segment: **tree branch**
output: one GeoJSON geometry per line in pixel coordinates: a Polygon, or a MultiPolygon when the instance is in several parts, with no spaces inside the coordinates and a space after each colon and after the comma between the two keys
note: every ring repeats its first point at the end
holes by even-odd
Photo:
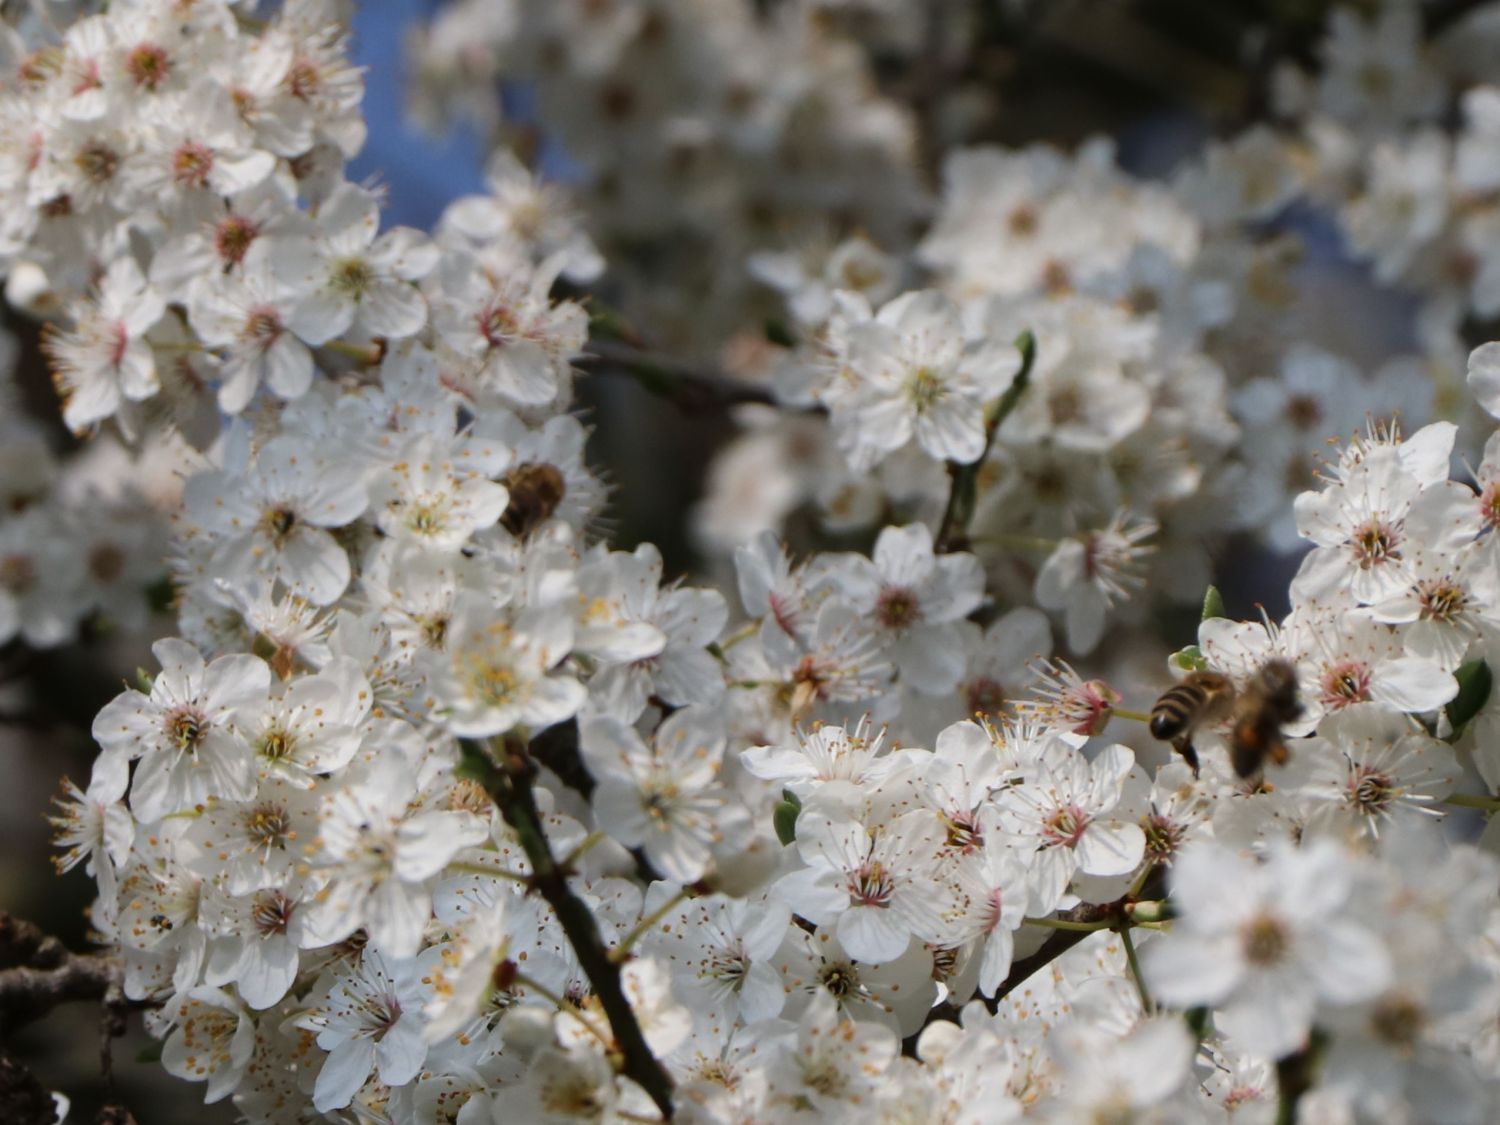
{"type": "MultiPolygon", "coordinates": [[[[986,1005],[992,1013],[998,1010],[1000,1000],[1042,968],[1094,933],[1100,932],[1108,926],[1095,930],[1073,929],[1056,929],[1035,953],[1012,964],[1010,972],[991,999],[986,1000],[986,1005]]],[[[1070,910],[1058,912],[1057,917],[1064,921],[1078,923],[1121,923],[1126,917],[1124,906],[1126,898],[1106,904],[1084,903],[1070,910]]]]}
{"type": "Polygon", "coordinates": [[[769,388],[614,339],[595,338],[590,340],[587,354],[573,361],[574,368],[597,375],[622,373],[631,376],[648,392],[671,401],[685,413],[694,415],[715,412],[739,404],[775,405],[776,399],[769,388]]]}
{"type": "Polygon", "coordinates": [[[89,1000],[103,1002],[118,997],[124,970],[116,952],[77,954],[67,951],[56,938],[43,934],[35,925],[0,911],[0,979],[0,1035],[6,1035],[64,1003],[89,1000]]]}
{"type": "Polygon", "coordinates": [[[988,456],[998,429],[1017,406],[1029,383],[1036,356],[1036,340],[1030,331],[1023,331],[1014,343],[1021,355],[1021,366],[1007,390],[1002,394],[986,417],[984,447],[977,459],[967,464],[949,461],[950,491],[946,507],[934,540],[936,552],[943,553],[967,549],[968,543],[968,527],[973,516],[977,498],[977,481],[979,470],[988,456]]]}
{"type": "Polygon", "coordinates": [[[620,967],[610,957],[590,908],[576,895],[566,881],[568,873],[554,860],[532,789],[537,769],[523,740],[508,736],[495,747],[499,761],[478,743],[462,739],[464,774],[481,783],[518,837],[532,869],[529,885],[551,905],[608,1020],[620,1053],[618,1070],[642,1086],[668,1120],[671,1116],[672,1080],[651,1051],[622,987],[620,967]]]}

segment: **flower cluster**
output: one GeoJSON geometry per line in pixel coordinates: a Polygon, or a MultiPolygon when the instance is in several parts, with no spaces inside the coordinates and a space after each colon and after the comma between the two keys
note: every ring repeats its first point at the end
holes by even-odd
{"type": "MultiPolygon", "coordinates": [[[[74,457],[60,457],[51,444],[51,435],[24,411],[9,369],[0,374],[0,644],[18,643],[38,650],[73,642],[82,634],[101,636],[114,631],[141,633],[165,620],[152,621],[153,594],[159,592],[167,575],[159,547],[167,529],[152,495],[162,464],[153,475],[133,473],[130,454],[118,442],[100,441],[74,457]]],[[[0,335],[0,365],[9,368],[17,351],[11,337],[0,335]]]]}
{"type": "MultiPolygon", "coordinates": [[[[227,0],[136,0],[79,19],[57,38],[34,16],[16,26],[0,108],[27,158],[0,163],[9,297],[40,316],[69,426],[114,429],[144,452],[171,444],[187,465],[168,554],[178,622],[140,678],[94,718],[98,755],[86,788],[67,785],[55,817],[63,867],[84,866],[99,888],[91,916],[173,1073],[257,1125],[329,1120],[397,1125],[578,1120],[1268,1121],[1297,1107],[1317,1120],[1494,1120],[1500,1100],[1500,871],[1494,829],[1468,844],[1457,809],[1500,809],[1500,433],[1467,478],[1452,478],[1457,425],[1372,422],[1298,490],[1283,473],[1263,491],[1310,544],[1279,620],[1230,621],[1208,597],[1195,642],[1170,659],[1195,756],[1171,757],[1140,730],[1151,696],[1172,685],[1145,630],[1129,631],[1151,673],[1090,679],[1052,656],[1052,610],[1077,654],[1101,645],[1134,591],[1203,600],[1213,537],[1263,518],[1239,503],[1262,458],[1298,459],[1303,447],[1254,437],[1324,399],[1344,410],[1365,380],[1325,352],[1288,347],[1273,381],[1246,344],[1276,298],[1277,248],[1246,236],[1299,182],[1263,133],[1212,149],[1168,188],[1126,177],[1107,148],[954,151],[931,228],[899,257],[861,236],[839,241],[819,271],[763,251],[752,267],[784,293],[793,331],[772,361],[780,411],[741,442],[725,488],[795,437],[811,450],[766,522],[708,500],[702,520],[736,548],[725,590],[671,580],[656,546],[612,550],[599,533],[606,495],[571,409],[590,318],[553,287],[597,279],[606,262],[557,185],[541,185],[512,153],[492,160],[487,194],[455,201],[431,233],[381,226],[379,196],[342,175],[362,140],[361,83],[333,4],[293,1],[261,23],[227,0]],[[793,553],[772,527],[806,496],[869,548],[793,553]],[[1293,699],[1269,700],[1266,668],[1288,668],[1293,699]]],[[[871,175],[905,139],[821,28],[832,4],[817,0],[767,28],[739,4],[459,5],[453,28],[490,18],[500,66],[519,65],[589,171],[582,192],[615,232],[659,220],[735,240],[717,221],[774,181],[786,209],[905,211],[904,179],[871,175]],[[698,108],[662,132],[656,99],[698,108]]],[[[1379,116],[1346,81],[1351,30],[1338,16],[1319,104],[1373,129],[1379,116]]],[[[1500,343],[1474,350],[1467,376],[1481,407],[1500,418],[1500,343]]],[[[5,570],[0,605],[23,632],[60,597],[12,598],[5,570]]]]}

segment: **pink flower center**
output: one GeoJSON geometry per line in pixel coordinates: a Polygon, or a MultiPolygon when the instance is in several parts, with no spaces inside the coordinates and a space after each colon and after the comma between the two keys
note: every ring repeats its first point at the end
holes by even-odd
{"type": "Polygon", "coordinates": [[[502,347],[520,337],[521,333],[519,319],[512,308],[504,304],[497,303],[486,306],[478,315],[478,325],[480,334],[492,348],[502,347]]]}
{"type": "Polygon", "coordinates": [[[291,816],[287,808],[274,802],[267,801],[250,806],[242,815],[242,827],[248,839],[261,850],[273,848],[284,850],[296,839],[297,834],[292,825],[291,816]]]}
{"type": "Polygon", "coordinates": [[[1481,495],[1479,504],[1482,518],[1485,529],[1493,531],[1500,527],[1500,481],[1492,481],[1486,485],[1481,495]]]}
{"type": "Polygon", "coordinates": [[[270,890],[257,895],[251,913],[251,920],[257,932],[264,936],[268,936],[285,933],[296,905],[295,901],[280,891],[270,890]]]}
{"type": "Polygon", "coordinates": [[[93,184],[105,184],[113,178],[119,167],[121,160],[120,155],[111,147],[102,141],[95,139],[81,146],[74,157],[74,163],[83,178],[93,184]]]}
{"type": "Polygon", "coordinates": [[[1331,710],[1338,710],[1357,702],[1369,701],[1372,675],[1368,665],[1357,661],[1345,661],[1334,665],[1325,671],[1322,680],[1322,701],[1325,707],[1331,710]]]}
{"type": "Polygon", "coordinates": [[[195,709],[189,706],[182,706],[168,714],[166,721],[166,733],[178,750],[194,754],[206,737],[211,725],[208,719],[195,709]]]}
{"type": "Polygon", "coordinates": [[[173,155],[171,165],[173,180],[182,187],[197,188],[205,186],[214,165],[214,155],[211,149],[201,143],[189,141],[179,147],[173,155]]]}
{"type": "Polygon", "coordinates": [[[150,43],[141,43],[131,50],[125,62],[125,71],[137,86],[154,92],[169,76],[171,69],[171,61],[168,52],[161,46],[150,43]]]}
{"type": "Polygon", "coordinates": [[[1064,846],[1075,847],[1084,833],[1090,821],[1087,812],[1075,805],[1057,808],[1045,818],[1042,825],[1043,829],[1044,847],[1064,846]]]}
{"type": "Polygon", "coordinates": [[[1285,958],[1291,945],[1291,938],[1287,929],[1280,919],[1270,915],[1260,915],[1246,924],[1241,931],[1242,947],[1245,959],[1250,965],[1260,968],[1274,966],[1285,958]]]}
{"type": "Polygon", "coordinates": [[[1141,819],[1141,826],[1145,835],[1147,856],[1154,862],[1160,864],[1169,863],[1181,844],[1184,834],[1184,828],[1170,818],[1159,813],[1154,812],[1141,819]]]}
{"type": "Polygon", "coordinates": [[[1421,606],[1421,614],[1424,619],[1448,622],[1461,615],[1466,610],[1467,598],[1464,589],[1451,579],[1446,578],[1425,580],[1419,584],[1419,599],[1421,606]]]}
{"type": "Polygon", "coordinates": [[[1347,781],[1348,799],[1356,810],[1366,815],[1378,815],[1384,812],[1399,794],[1397,788],[1388,774],[1366,766],[1358,766],[1351,772],[1347,781]]]}
{"type": "Polygon", "coordinates": [[[240,263],[259,232],[256,224],[245,216],[231,215],[220,222],[215,229],[215,248],[218,255],[226,264],[236,264],[240,263]]]}
{"type": "Polygon", "coordinates": [[[283,326],[280,314],[274,307],[262,306],[250,310],[240,334],[243,341],[256,343],[262,351],[269,349],[283,335],[283,326]]]}
{"type": "Polygon", "coordinates": [[[889,873],[879,861],[870,860],[861,865],[851,876],[848,886],[849,892],[858,905],[882,907],[888,906],[894,892],[894,881],[889,873]]]}
{"type": "Polygon", "coordinates": [[[971,812],[965,811],[958,811],[944,817],[947,830],[946,841],[948,846],[968,853],[983,843],[982,829],[971,812]]]}
{"type": "Polygon", "coordinates": [[[1361,569],[1367,570],[1387,562],[1400,560],[1402,556],[1400,546],[1402,539],[1400,531],[1389,522],[1373,517],[1354,530],[1351,542],[1355,558],[1361,569]]]}
{"type": "Polygon", "coordinates": [[[883,627],[893,630],[904,630],[919,622],[922,616],[920,603],[914,591],[907,587],[890,586],[883,588],[877,598],[875,606],[875,615],[883,627]]]}
{"type": "Polygon", "coordinates": [[[322,84],[320,73],[315,63],[305,57],[296,59],[289,68],[282,82],[290,95],[302,100],[309,100],[316,96],[322,84]]]}

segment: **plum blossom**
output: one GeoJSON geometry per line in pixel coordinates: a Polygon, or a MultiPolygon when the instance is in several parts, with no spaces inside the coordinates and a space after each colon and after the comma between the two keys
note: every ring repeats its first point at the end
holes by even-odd
{"type": "Polygon", "coordinates": [[[390,960],[374,949],[365,953],[357,965],[351,966],[334,978],[296,1024],[317,1033],[317,1045],[327,1053],[313,1090],[313,1103],[321,1113],[347,1106],[374,1071],[388,1086],[401,1086],[412,1079],[425,1061],[428,1047],[422,1032],[422,1014],[427,988],[421,977],[426,964],[436,961],[437,948],[423,958],[390,960]]]}
{"type": "Polygon", "coordinates": [[[156,394],[160,386],[155,357],[146,335],[165,313],[165,301],[152,289],[132,257],[117,257],[99,282],[96,298],[76,308],[74,327],[50,332],[45,344],[62,401],[64,422],[75,431],[81,431],[115,414],[125,402],[142,402],[156,394]]]}
{"type": "Polygon", "coordinates": [[[275,579],[319,606],[333,602],[347,587],[351,573],[348,555],[330,531],[350,523],[367,509],[368,498],[364,475],[359,466],[337,458],[296,436],[281,436],[266,444],[243,475],[226,470],[199,474],[190,481],[183,499],[189,516],[214,536],[213,566],[231,584],[250,584],[253,579],[275,579]]]}
{"type": "Polygon", "coordinates": [[[1173,931],[1152,942],[1142,955],[1151,993],[1162,1002],[1183,1007],[1213,1005],[1226,1030],[1248,1049],[1277,1059],[1301,1047],[1321,1006],[1354,1003],[1376,994],[1387,984],[1391,970],[1390,955],[1375,932],[1341,912],[1355,887],[1352,863],[1335,844],[1320,842],[1299,850],[1274,847],[1264,865],[1244,858],[1220,844],[1204,841],[1185,851],[1171,871],[1172,896],[1182,913],[1173,931]]]}
{"type": "Polygon", "coordinates": [[[913,439],[931,457],[963,463],[975,461],[985,449],[985,407],[1002,393],[1022,366],[1019,352],[1008,344],[994,341],[967,344],[957,306],[941,292],[928,290],[904,294],[884,305],[874,317],[855,325],[849,330],[844,366],[851,384],[832,401],[835,434],[856,469],[866,469],[913,439]]]}
{"type": "Polygon", "coordinates": [[[1134,753],[1121,744],[1105,748],[1090,762],[1070,748],[1028,770],[1022,783],[1004,790],[997,799],[998,825],[1033,852],[1027,862],[1033,912],[1046,912],[1056,907],[1075,872],[1097,876],[1123,875],[1135,869],[1144,855],[1145,839],[1140,826],[1111,815],[1120,801],[1125,781],[1135,761],[1134,753]]]}
{"type": "Polygon", "coordinates": [[[874,963],[895,961],[913,938],[938,942],[943,936],[943,914],[951,907],[941,886],[934,882],[937,854],[943,840],[933,819],[921,813],[908,813],[874,830],[838,809],[809,805],[798,819],[797,849],[805,867],[781,878],[775,892],[798,914],[817,924],[833,926],[849,955],[859,960],[874,963]]]}
{"type": "Polygon", "coordinates": [[[95,719],[93,734],[106,754],[94,774],[119,796],[125,792],[127,763],[140,760],[129,782],[131,806],[136,816],[146,822],[201,804],[212,796],[244,800],[254,794],[254,772],[249,735],[266,705],[271,671],[261,659],[247,654],[231,654],[207,664],[195,648],[182,640],[166,639],[152,647],[162,670],[153,678],[149,695],[132,689],[115,698],[95,719]]]}
{"type": "Polygon", "coordinates": [[[718,778],[725,744],[719,723],[701,708],[689,707],[675,712],[658,730],[649,750],[633,729],[615,719],[597,718],[584,723],[579,736],[584,760],[598,783],[591,798],[598,823],[625,847],[641,847],[654,868],[676,883],[694,883],[705,875],[716,854],[728,855],[748,836],[749,818],[718,778]]]}

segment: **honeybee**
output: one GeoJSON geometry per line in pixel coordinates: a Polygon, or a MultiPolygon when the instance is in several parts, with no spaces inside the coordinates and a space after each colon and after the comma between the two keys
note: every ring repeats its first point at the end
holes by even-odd
{"type": "Polygon", "coordinates": [[[1282,729],[1282,725],[1295,721],[1302,713],[1296,669],[1289,661],[1274,658],[1263,665],[1236,698],[1232,709],[1229,747],[1232,765],[1240,777],[1247,778],[1259,773],[1268,758],[1279,766],[1286,763],[1289,753],[1282,729]]]}
{"type": "Polygon", "coordinates": [[[1295,666],[1285,660],[1272,659],[1259,668],[1244,689],[1237,691],[1229,677],[1214,671],[1196,671],[1162,694],[1152,709],[1149,728],[1155,737],[1171,743],[1197,776],[1200,764],[1192,739],[1198,728],[1229,719],[1229,756],[1236,774],[1245,779],[1258,773],[1268,759],[1279,765],[1287,761],[1288,751],[1281,727],[1301,715],[1295,666]]]}
{"type": "Polygon", "coordinates": [[[1228,676],[1212,671],[1195,671],[1163,693],[1152,708],[1149,725],[1152,735],[1161,741],[1170,741],[1174,749],[1190,767],[1196,778],[1200,765],[1192,737],[1200,726],[1216,723],[1229,716],[1235,701],[1235,690],[1228,676]]]}
{"type": "Polygon", "coordinates": [[[513,469],[503,480],[510,493],[509,503],[499,522],[513,535],[520,539],[526,537],[555,513],[566,496],[566,483],[563,474],[553,465],[541,462],[528,462],[513,469]]]}

